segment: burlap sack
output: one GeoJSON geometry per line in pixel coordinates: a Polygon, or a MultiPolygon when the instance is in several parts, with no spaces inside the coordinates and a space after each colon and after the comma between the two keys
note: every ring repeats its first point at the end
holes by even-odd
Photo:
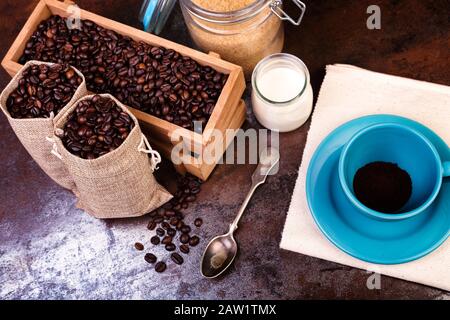
{"type": "Polygon", "coordinates": [[[23,71],[32,65],[46,64],[50,66],[54,64],[36,61],[28,61],[13,78],[0,95],[0,106],[3,112],[6,116],[14,132],[27,151],[47,175],[60,185],[71,190],[75,191],[75,185],[64,164],[50,153],[52,149],[52,142],[48,140],[53,136],[54,128],[54,124],[61,116],[67,108],[80,98],[88,93],[87,92],[84,76],[75,68],[73,68],[83,80],[83,81],[68,104],[55,116],[50,118],[18,119],[12,118],[7,109],[6,101],[12,91],[14,91],[17,87],[23,71]]]}
{"type": "MultiPolygon", "coordinates": [[[[127,108],[111,95],[107,94],[100,95],[112,99],[119,106],[128,113],[136,124],[124,142],[116,149],[96,159],[91,160],[83,159],[70,153],[64,146],[61,139],[55,135],[54,138],[56,149],[69,171],[76,184],[79,198],[78,206],[96,218],[119,218],[141,216],[159,207],[171,199],[172,195],[165,190],[154,178],[153,173],[161,159],[160,155],[156,151],[152,150],[146,138],[143,134],[135,117],[127,108]]],[[[93,94],[82,98],[66,109],[59,120],[55,122],[55,132],[62,133],[63,128],[69,116],[80,101],[92,98],[93,94]]]]}

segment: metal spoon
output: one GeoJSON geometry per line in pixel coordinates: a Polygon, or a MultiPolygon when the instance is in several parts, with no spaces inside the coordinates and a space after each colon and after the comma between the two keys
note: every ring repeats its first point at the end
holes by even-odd
{"type": "Polygon", "coordinates": [[[238,215],[230,226],[228,233],[216,237],[212,239],[206,248],[201,261],[201,272],[204,277],[209,278],[215,278],[224,272],[232,263],[237,253],[238,246],[233,236],[233,234],[238,227],[238,223],[242,216],[253,194],[257,187],[265,182],[267,176],[279,161],[279,150],[272,148],[261,152],[258,165],[252,176],[252,186],[240,208],[238,215]]]}

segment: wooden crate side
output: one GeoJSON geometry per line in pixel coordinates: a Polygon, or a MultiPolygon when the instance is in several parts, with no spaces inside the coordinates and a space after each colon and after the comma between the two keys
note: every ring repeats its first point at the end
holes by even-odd
{"type": "MultiPolygon", "coordinates": [[[[222,91],[221,95],[218,100],[209,120],[205,128],[205,131],[210,131],[207,129],[212,129],[217,127],[219,123],[227,123],[228,119],[224,118],[223,114],[232,114],[234,110],[239,103],[246,86],[245,81],[244,75],[240,66],[230,73],[229,78],[227,82],[222,91]]],[[[209,141],[210,135],[206,134],[203,138],[206,145],[209,141]]]]}
{"type": "MultiPolygon", "coordinates": [[[[210,175],[216,166],[216,163],[211,164],[201,163],[196,163],[194,157],[184,156],[185,161],[182,165],[178,165],[177,171],[183,174],[183,170],[187,170],[187,171],[203,180],[207,180],[210,175]]],[[[245,103],[242,99],[238,106],[230,119],[230,121],[226,127],[226,129],[231,129],[236,130],[240,128],[246,119],[246,107],[245,103]]],[[[162,156],[168,159],[171,159],[173,146],[169,146],[164,142],[162,142],[154,137],[148,127],[143,127],[143,131],[147,136],[152,146],[160,152],[162,156]]],[[[222,141],[222,146],[219,147],[224,153],[234,139],[234,135],[227,140],[222,141]]],[[[224,137],[226,137],[224,128],[222,131],[224,137]]]]}
{"type": "Polygon", "coordinates": [[[150,114],[139,110],[132,107],[127,106],[132,113],[141,121],[149,124],[153,126],[155,131],[157,131],[162,136],[166,136],[169,140],[176,129],[180,136],[187,140],[196,142],[198,144],[203,144],[203,138],[201,134],[183,128],[165,120],[159,118],[150,114]]]}
{"type": "MultiPolygon", "coordinates": [[[[245,121],[246,117],[246,105],[244,101],[240,100],[238,107],[232,117],[231,122],[227,124],[227,129],[231,129],[236,130],[240,128],[245,121]]],[[[216,164],[202,164],[201,169],[201,180],[207,180],[210,175],[216,166],[216,164]]],[[[223,145],[223,154],[225,152],[233,140],[235,135],[233,137],[229,137],[229,139],[222,141],[223,145]]],[[[224,137],[228,137],[225,134],[224,137]]],[[[222,131],[225,132],[225,130],[222,131]]]]}
{"type": "Polygon", "coordinates": [[[36,29],[37,25],[43,20],[51,16],[51,12],[44,1],[40,1],[32,12],[28,19],[16,38],[4,57],[1,64],[6,71],[12,76],[16,74],[22,66],[18,61],[24,50],[26,44],[28,40],[36,29]]]}

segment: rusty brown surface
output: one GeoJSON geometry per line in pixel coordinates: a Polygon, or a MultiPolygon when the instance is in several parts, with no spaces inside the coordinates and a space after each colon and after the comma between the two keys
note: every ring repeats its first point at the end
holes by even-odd
{"type": "MultiPolygon", "coordinates": [[[[159,276],[144,262],[143,255],[133,250],[135,240],[149,245],[149,233],[146,229],[147,218],[107,221],[95,220],[76,208],[74,196],[56,185],[40,170],[17,140],[5,118],[0,116],[0,160],[2,164],[0,187],[0,298],[114,298],[174,299],[215,298],[329,299],[338,298],[355,298],[376,299],[449,298],[448,293],[424,286],[383,276],[380,290],[369,290],[366,286],[368,274],[364,271],[278,249],[281,234],[300,162],[309,124],[293,132],[281,135],[281,164],[279,173],[257,191],[246,212],[236,236],[241,248],[235,264],[225,276],[215,280],[204,280],[198,272],[200,255],[208,239],[225,231],[236,213],[250,183],[253,165],[219,165],[205,184],[197,201],[187,211],[189,221],[201,215],[205,222],[201,230],[202,242],[192,253],[183,268],[171,264],[165,274],[159,276]]],[[[366,9],[374,1],[307,1],[308,11],[300,28],[286,26],[287,34],[285,51],[299,56],[309,67],[316,94],[323,79],[325,64],[347,63],[381,72],[450,85],[449,69],[450,25],[448,18],[449,1],[413,0],[377,1],[382,11],[382,30],[371,31],[366,28],[366,9]]],[[[38,1],[0,1],[1,58],[2,58],[38,1]]],[[[78,1],[80,7],[136,27],[141,0],[119,1],[78,1]]],[[[180,11],[177,6],[162,36],[191,46],[180,11]]],[[[174,174],[172,167],[166,163],[157,175],[161,183],[173,189],[174,174]]],[[[249,108],[246,127],[259,127],[249,108]]],[[[0,88],[4,87],[11,78],[1,69],[0,88]]]]}

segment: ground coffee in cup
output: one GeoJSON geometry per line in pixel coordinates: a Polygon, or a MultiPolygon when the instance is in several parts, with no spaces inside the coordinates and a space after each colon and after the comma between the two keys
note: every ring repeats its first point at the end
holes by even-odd
{"type": "Polygon", "coordinates": [[[384,213],[395,213],[399,212],[409,199],[412,192],[412,182],[409,174],[395,163],[383,162],[379,161],[370,163],[357,170],[353,182],[353,187],[356,198],[367,207],[376,211],[384,213]]]}

